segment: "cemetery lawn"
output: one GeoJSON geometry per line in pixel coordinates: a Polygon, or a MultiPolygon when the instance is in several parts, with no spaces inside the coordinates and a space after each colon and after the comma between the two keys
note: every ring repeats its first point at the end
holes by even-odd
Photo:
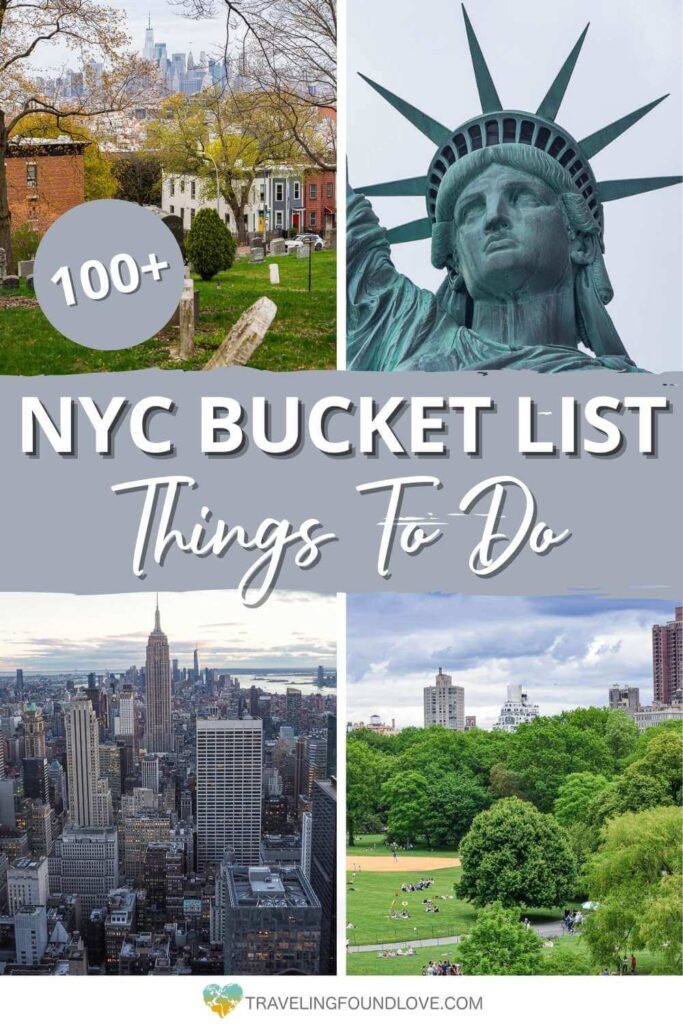
{"type": "Polygon", "coordinates": [[[271,258],[260,264],[251,264],[244,258],[209,282],[195,281],[200,294],[200,316],[195,337],[197,349],[192,360],[182,362],[171,358],[171,347],[177,344],[177,329],[166,329],[154,338],[135,347],[113,352],[102,352],[85,348],[66,339],[49,324],[37,305],[2,301],[33,298],[23,283],[19,291],[0,292],[0,373],[22,375],[123,371],[154,367],[170,369],[199,369],[210,357],[245,310],[264,294],[276,303],[278,311],[264,341],[247,365],[253,368],[272,371],[287,371],[336,368],[336,252],[328,250],[313,253],[312,264],[313,290],[308,292],[308,260],[298,260],[295,255],[271,258]],[[280,267],[280,285],[270,285],[268,264],[275,261],[280,267]]]}

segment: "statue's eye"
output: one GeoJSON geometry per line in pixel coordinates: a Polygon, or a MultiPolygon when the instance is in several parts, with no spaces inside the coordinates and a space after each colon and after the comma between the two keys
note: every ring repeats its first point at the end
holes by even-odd
{"type": "Polygon", "coordinates": [[[484,199],[473,199],[463,205],[457,213],[457,224],[462,225],[474,222],[481,214],[485,207],[484,199]]]}
{"type": "Polygon", "coordinates": [[[510,200],[513,205],[525,207],[534,207],[543,205],[541,200],[529,187],[520,186],[512,189],[510,195],[510,200]]]}

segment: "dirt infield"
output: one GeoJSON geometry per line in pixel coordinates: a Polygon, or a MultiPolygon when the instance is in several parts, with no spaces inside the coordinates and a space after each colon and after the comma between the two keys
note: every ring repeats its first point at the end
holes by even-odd
{"type": "Polygon", "coordinates": [[[459,858],[428,856],[407,856],[401,857],[399,853],[398,859],[394,860],[392,856],[347,856],[346,861],[347,871],[390,872],[431,871],[443,868],[459,867],[461,863],[459,858]]]}

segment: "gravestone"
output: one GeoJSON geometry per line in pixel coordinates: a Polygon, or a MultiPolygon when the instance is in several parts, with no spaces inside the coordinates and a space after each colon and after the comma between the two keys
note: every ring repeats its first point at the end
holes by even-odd
{"type": "Polygon", "coordinates": [[[263,341],[266,333],[277,312],[277,305],[264,295],[244,312],[218,349],[202,369],[206,371],[217,368],[238,365],[245,365],[253,353],[263,341]]]}
{"type": "Polygon", "coordinates": [[[277,255],[284,255],[286,252],[286,247],[285,240],[281,238],[277,239],[273,239],[270,244],[270,254],[274,256],[277,255]]]}
{"type": "Polygon", "coordinates": [[[18,261],[18,275],[22,278],[27,278],[34,273],[34,259],[29,260],[18,261]]]}
{"type": "Polygon", "coordinates": [[[303,244],[296,248],[297,258],[300,259],[308,259],[310,252],[310,244],[303,244]]]}
{"type": "Polygon", "coordinates": [[[26,278],[26,282],[28,289],[35,294],[34,276],[35,275],[31,274],[26,278]]]}
{"type": "Polygon", "coordinates": [[[265,252],[263,247],[256,246],[251,248],[249,259],[249,263],[254,263],[263,262],[265,258],[265,252]]]}
{"type": "Polygon", "coordinates": [[[181,359],[189,359],[194,353],[195,308],[194,287],[192,280],[186,280],[178,309],[179,317],[180,338],[179,353],[181,359]]]}
{"type": "Polygon", "coordinates": [[[2,281],[2,288],[5,290],[14,290],[20,288],[20,278],[15,275],[9,275],[4,277],[2,281]]]}
{"type": "Polygon", "coordinates": [[[6,275],[7,271],[7,257],[5,248],[0,248],[0,281],[2,281],[6,275]]]}
{"type": "Polygon", "coordinates": [[[276,263],[271,263],[269,266],[270,280],[271,285],[279,285],[280,283],[279,265],[276,263]]]}

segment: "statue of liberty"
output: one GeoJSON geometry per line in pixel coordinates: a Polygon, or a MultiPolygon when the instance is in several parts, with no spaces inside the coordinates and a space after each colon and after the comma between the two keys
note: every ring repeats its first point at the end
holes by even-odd
{"type": "Polygon", "coordinates": [[[597,182],[588,161],[662,101],[663,96],[578,142],[554,122],[586,34],[586,27],[535,113],[504,110],[464,7],[467,36],[483,113],[452,131],[369,79],[364,80],[438,147],[427,175],[348,191],[347,274],[348,303],[347,360],[348,369],[385,370],[533,369],[543,372],[602,368],[637,372],[605,307],[613,295],[603,256],[603,203],[682,182],[679,176],[597,182]],[[430,238],[432,264],[447,273],[437,294],[420,288],[397,272],[391,260],[390,244],[430,238]],[[426,195],[427,217],[389,230],[382,229],[366,197],[426,195]]]}

